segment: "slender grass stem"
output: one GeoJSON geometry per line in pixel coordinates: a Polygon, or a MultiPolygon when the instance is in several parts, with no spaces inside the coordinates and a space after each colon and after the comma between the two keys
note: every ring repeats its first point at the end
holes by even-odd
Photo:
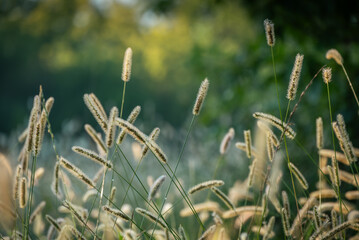
{"type": "MultiPolygon", "coordinates": [[[[136,172],[131,165],[128,160],[121,148],[117,145],[116,146],[116,151],[118,155],[117,149],[118,149],[128,164],[137,180],[138,180],[141,186],[144,190],[147,196],[148,194],[148,192],[146,188],[143,184],[136,172]]],[[[143,200],[151,206],[147,200],[147,198],[143,196],[133,187],[132,182],[133,181],[129,182],[124,178],[116,171],[114,170],[115,173],[122,178],[123,178],[124,181],[128,183],[130,187],[138,193],[143,200]]],[[[159,214],[158,217],[162,217],[162,218],[166,223],[173,236],[175,236],[176,233],[173,231],[167,223],[166,221],[161,214],[162,209],[160,210],[155,206],[156,207],[152,209],[154,210],[159,214]]],[[[166,170],[164,166],[162,165],[162,167],[166,170]]],[[[159,161],[161,164],[163,164],[160,161],[159,161]]],[[[169,175],[168,171],[167,174],[169,175]]],[[[156,228],[156,225],[155,226],[156,228]]],[[[151,236],[152,238],[152,235],[151,236]]]]}
{"type": "MultiPolygon", "coordinates": [[[[332,139],[333,148],[334,152],[334,156],[335,160],[336,160],[336,149],[335,142],[334,131],[332,125],[333,121],[331,104],[330,95],[330,90],[329,83],[327,83],[327,90],[328,102],[328,106],[329,110],[331,127],[332,139]]],[[[344,219],[342,209],[342,202],[339,185],[339,177],[337,180],[337,184],[338,188],[335,191],[337,192],[338,196],[340,212],[340,216],[341,222],[344,222],[344,219]]],[[[338,161],[335,161],[336,163],[336,173],[338,177],[339,175],[339,170],[338,161]]]]}
{"type": "Polygon", "coordinates": [[[34,183],[34,178],[36,167],[37,156],[36,155],[32,155],[32,162],[30,186],[30,191],[28,196],[27,209],[27,215],[25,221],[25,233],[24,238],[27,239],[28,239],[29,229],[29,220],[31,213],[32,199],[33,195],[34,183]]]}
{"type": "MultiPolygon", "coordinates": [[[[183,155],[184,150],[190,133],[194,124],[195,118],[197,116],[193,115],[190,125],[190,126],[187,132],[185,140],[180,152],[175,168],[173,172],[172,173],[171,180],[168,188],[167,189],[163,202],[161,206],[160,211],[161,212],[166,202],[171,186],[174,181],[173,178],[176,177],[175,173],[176,173],[179,163],[183,155]]],[[[204,229],[204,228],[203,224],[199,218],[198,219],[202,229],[204,229]]],[[[154,232],[154,230],[153,230],[151,235],[153,236],[154,232]]],[[[156,220],[156,224],[157,226],[158,219],[156,220]]],[[[183,193],[186,195],[187,195],[185,192],[183,193]]]]}
{"type": "Polygon", "coordinates": [[[341,64],[341,66],[348,81],[350,87],[352,91],[356,101],[358,107],[359,109],[359,103],[358,98],[353,87],[349,77],[345,68],[343,64],[341,64]]]}
{"type": "MultiPolygon", "coordinates": [[[[95,233],[94,240],[96,240],[97,233],[100,217],[101,219],[102,205],[103,194],[104,192],[105,180],[106,174],[108,169],[106,165],[104,171],[104,172],[101,185],[100,199],[99,202],[99,210],[98,217],[96,222],[95,233]]],[[[107,149],[106,161],[107,159],[108,161],[108,155],[109,149],[107,149]]]]}

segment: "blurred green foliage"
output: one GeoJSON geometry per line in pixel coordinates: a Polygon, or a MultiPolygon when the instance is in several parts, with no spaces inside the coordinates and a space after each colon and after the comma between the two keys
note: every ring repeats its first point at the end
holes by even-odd
{"type": "MultiPolygon", "coordinates": [[[[0,7],[0,79],[0,112],[4,116],[1,120],[0,131],[7,132],[25,123],[31,103],[31,98],[37,91],[39,84],[43,85],[46,94],[56,98],[52,119],[56,131],[64,120],[77,118],[84,122],[90,116],[82,101],[83,93],[94,92],[106,106],[119,105],[122,97],[122,87],[121,74],[123,53],[127,47],[132,47],[134,53],[132,77],[127,89],[125,109],[125,116],[136,104],[144,107],[143,120],[154,126],[160,119],[180,127],[189,117],[198,86],[206,76],[210,79],[211,85],[208,99],[200,120],[209,127],[227,128],[233,126],[240,130],[251,127],[251,112],[263,111],[278,115],[277,105],[270,53],[266,42],[262,22],[267,17],[274,21],[277,41],[274,51],[276,60],[280,94],[283,108],[286,104],[285,94],[296,52],[305,54],[304,66],[299,87],[300,92],[322,65],[327,64],[333,68],[332,98],[335,113],[343,112],[350,128],[359,128],[353,124],[356,120],[355,102],[340,68],[332,61],[328,62],[324,57],[326,51],[334,46],[341,52],[355,88],[358,88],[359,57],[358,52],[358,3],[348,4],[324,1],[293,3],[278,1],[242,1],[218,0],[206,1],[194,0],[172,1],[167,0],[135,1],[120,0],[116,1],[58,0],[22,1],[2,0],[0,7]]],[[[299,127],[308,129],[308,133],[313,134],[315,117],[322,115],[328,121],[326,93],[320,77],[317,78],[298,110],[296,122],[299,127]]]]}

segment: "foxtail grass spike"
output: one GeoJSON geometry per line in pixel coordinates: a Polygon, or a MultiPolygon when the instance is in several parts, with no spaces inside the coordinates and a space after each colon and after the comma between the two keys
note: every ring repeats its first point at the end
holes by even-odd
{"type": "Polygon", "coordinates": [[[33,108],[32,109],[30,115],[28,126],[28,130],[26,142],[26,146],[27,152],[31,152],[32,151],[34,146],[34,142],[33,142],[36,123],[38,116],[39,109],[38,109],[40,98],[36,95],[34,98],[33,108]]]}
{"type": "Polygon", "coordinates": [[[229,130],[223,138],[221,142],[220,149],[220,154],[222,154],[222,155],[226,153],[230,145],[231,140],[234,138],[235,132],[233,128],[230,128],[229,130]]]}
{"type": "Polygon", "coordinates": [[[269,19],[265,19],[267,20],[264,20],[264,26],[266,35],[267,43],[270,47],[273,47],[275,44],[275,39],[274,24],[269,19]]]}
{"type": "Polygon", "coordinates": [[[320,117],[316,119],[316,143],[318,150],[322,149],[324,144],[323,143],[323,122],[321,117],[320,117]]]}
{"type": "Polygon", "coordinates": [[[221,199],[223,203],[225,203],[226,206],[231,209],[235,209],[235,206],[226,194],[225,194],[219,189],[215,187],[211,187],[212,192],[219,198],[221,199]]]}
{"type": "Polygon", "coordinates": [[[320,229],[320,228],[322,224],[321,219],[319,215],[318,208],[319,207],[315,206],[313,207],[314,215],[314,220],[315,226],[317,230],[320,229]]]}
{"type": "Polygon", "coordinates": [[[217,226],[215,225],[213,225],[208,228],[207,229],[200,237],[198,240],[204,240],[208,238],[211,234],[215,232],[217,226]]]}
{"type": "Polygon", "coordinates": [[[99,100],[94,93],[90,93],[89,96],[93,103],[96,108],[97,110],[98,108],[99,113],[104,120],[105,121],[107,122],[108,121],[106,113],[103,106],[99,100]]]}
{"type": "Polygon", "coordinates": [[[273,141],[273,139],[270,133],[267,132],[266,136],[267,150],[268,157],[271,162],[272,162],[275,154],[275,147],[273,141]]]}
{"type": "Polygon", "coordinates": [[[45,200],[44,202],[43,200],[35,209],[31,215],[29,220],[29,224],[31,224],[35,218],[39,215],[44,208],[46,204],[45,200]]]}
{"type": "Polygon", "coordinates": [[[178,229],[178,233],[179,233],[180,240],[187,240],[187,237],[184,229],[182,225],[180,225],[178,229]]]}
{"type": "Polygon", "coordinates": [[[148,200],[149,203],[156,195],[159,191],[160,188],[164,182],[166,178],[166,177],[167,176],[163,175],[159,177],[158,177],[154,183],[152,185],[149,191],[147,200],[148,200]]]}
{"type": "Polygon", "coordinates": [[[53,181],[51,189],[56,196],[57,196],[59,200],[60,199],[62,198],[62,192],[60,191],[59,184],[59,179],[60,163],[58,162],[56,162],[54,169],[53,181]]]}
{"type": "Polygon", "coordinates": [[[46,215],[45,217],[48,222],[58,231],[61,231],[61,227],[57,221],[49,215],[46,215]]]}
{"type": "Polygon", "coordinates": [[[352,225],[353,225],[353,223],[348,221],[346,222],[345,222],[337,226],[331,230],[327,232],[325,233],[327,234],[322,235],[322,240],[326,240],[330,239],[339,233],[345,230],[352,225]]]}
{"type": "Polygon", "coordinates": [[[24,208],[26,206],[27,200],[27,180],[24,176],[21,180],[20,184],[19,195],[19,204],[20,208],[24,208]]]}
{"type": "MultiPolygon", "coordinates": [[[[158,128],[156,128],[150,133],[149,138],[150,140],[154,142],[156,141],[160,133],[160,129],[158,128]]],[[[141,159],[143,159],[145,157],[148,152],[149,148],[145,145],[142,147],[141,154],[141,159]]]]}
{"type": "Polygon", "coordinates": [[[285,235],[286,236],[288,237],[290,235],[289,230],[290,229],[289,216],[287,212],[286,208],[282,208],[281,212],[282,222],[283,228],[285,235]]]}
{"type": "Polygon", "coordinates": [[[285,134],[288,138],[293,139],[294,139],[296,134],[292,128],[287,125],[289,124],[284,123],[279,119],[269,114],[259,112],[255,112],[253,115],[253,117],[259,119],[272,125],[279,129],[280,131],[285,132],[285,134]]]}
{"type": "Polygon", "coordinates": [[[248,181],[247,183],[248,187],[251,187],[252,186],[255,173],[257,161],[257,159],[254,159],[250,167],[249,167],[250,169],[248,177],[248,181]]]}
{"type": "Polygon", "coordinates": [[[118,217],[125,221],[129,221],[130,219],[131,218],[126,215],[126,214],[121,211],[117,209],[112,208],[106,205],[102,207],[104,211],[105,211],[110,214],[116,217],[118,217]]]}
{"type": "Polygon", "coordinates": [[[108,148],[112,147],[112,144],[113,146],[116,130],[116,128],[115,121],[118,116],[118,114],[119,112],[117,107],[113,107],[111,110],[109,117],[108,126],[106,134],[106,144],[108,148]]]}
{"type": "Polygon", "coordinates": [[[268,240],[271,236],[272,231],[275,223],[275,218],[276,217],[272,216],[269,221],[266,227],[266,231],[263,237],[263,240],[268,240]]]}
{"type": "Polygon", "coordinates": [[[329,49],[326,54],[326,59],[331,60],[329,59],[334,59],[338,65],[342,65],[343,63],[343,59],[341,55],[338,51],[339,50],[333,49],[329,49]]]}
{"type": "Polygon", "coordinates": [[[110,193],[109,200],[109,205],[113,202],[115,197],[116,191],[117,188],[114,186],[113,186],[110,193]]]}
{"type": "Polygon", "coordinates": [[[301,72],[304,57],[305,56],[298,53],[296,56],[295,62],[291,73],[289,85],[287,93],[287,99],[291,100],[291,101],[295,99],[301,72]]]}
{"type": "Polygon", "coordinates": [[[107,116],[105,119],[105,117],[100,109],[95,103],[93,99],[94,98],[91,98],[89,94],[85,94],[84,97],[84,101],[86,105],[92,114],[95,119],[98,123],[104,132],[106,132],[107,128],[107,116]]]}
{"type": "Polygon", "coordinates": [[[246,153],[248,158],[251,158],[252,156],[252,152],[251,147],[252,143],[251,138],[251,131],[249,130],[245,130],[244,133],[244,137],[246,145],[246,153]]]}
{"type": "MultiPolygon", "coordinates": [[[[131,112],[127,119],[127,120],[130,124],[134,124],[134,123],[136,120],[141,111],[141,107],[140,106],[136,106],[131,112]]],[[[123,129],[121,129],[117,138],[116,142],[118,145],[122,143],[124,140],[126,136],[126,131],[123,129]]]]}
{"type": "MultiPolygon", "coordinates": [[[[336,213],[335,209],[332,209],[331,212],[331,217],[332,229],[335,229],[338,225],[337,213],[336,213]]],[[[335,235],[336,240],[337,239],[337,235],[335,235]]]]}
{"type": "Polygon", "coordinates": [[[350,163],[352,163],[357,161],[357,158],[354,152],[354,148],[351,141],[350,141],[348,132],[347,132],[343,115],[339,114],[337,116],[337,121],[341,136],[344,148],[345,155],[346,155],[350,163]]]}
{"type": "Polygon", "coordinates": [[[207,78],[201,83],[201,85],[199,89],[195,103],[193,109],[193,115],[199,115],[201,109],[204,101],[207,94],[207,93],[209,86],[209,82],[207,78]]]}
{"type": "Polygon", "coordinates": [[[323,80],[325,84],[329,84],[331,82],[332,78],[332,69],[329,67],[325,68],[323,68],[322,72],[323,80]]]}
{"type": "Polygon", "coordinates": [[[269,134],[271,136],[273,145],[276,147],[280,146],[279,145],[279,141],[278,139],[269,126],[264,122],[260,120],[258,121],[257,122],[257,126],[267,134],[269,134]]]}
{"type": "Polygon", "coordinates": [[[82,172],[82,171],[67,160],[62,157],[60,157],[60,164],[69,171],[72,175],[76,177],[85,183],[89,186],[93,188],[95,188],[95,185],[93,181],[82,172]]]}
{"type": "Polygon", "coordinates": [[[20,181],[22,170],[22,169],[21,165],[17,165],[16,172],[14,180],[13,189],[13,199],[16,200],[18,199],[19,195],[19,187],[20,181]]]}
{"type": "Polygon", "coordinates": [[[307,190],[309,186],[307,181],[303,175],[299,170],[293,163],[289,163],[291,169],[294,175],[297,179],[302,187],[306,190],[307,190]]]}
{"type": "Polygon", "coordinates": [[[107,149],[104,142],[103,141],[100,134],[96,132],[94,128],[90,125],[89,124],[85,124],[84,129],[85,127],[85,130],[93,141],[94,141],[97,146],[97,148],[101,151],[99,152],[107,153],[107,149]]]}
{"type": "Polygon", "coordinates": [[[160,218],[159,218],[155,215],[153,213],[141,208],[137,207],[135,210],[136,212],[145,217],[154,223],[156,223],[157,222],[161,227],[166,228],[167,228],[166,223],[160,218]]]}
{"type": "Polygon", "coordinates": [[[203,182],[192,187],[188,192],[188,194],[193,194],[202,190],[207,189],[212,187],[216,187],[221,186],[225,183],[221,180],[211,180],[209,181],[203,182]]]}
{"type": "Polygon", "coordinates": [[[290,207],[288,195],[286,191],[282,191],[282,196],[283,208],[285,208],[288,218],[289,220],[291,215],[290,208],[290,207]]]}
{"type": "Polygon", "coordinates": [[[124,82],[128,82],[130,80],[132,64],[132,57],[133,53],[131,48],[127,48],[124,55],[123,65],[122,74],[122,79],[124,82]]]}
{"type": "Polygon", "coordinates": [[[75,152],[87,158],[105,166],[109,168],[112,168],[112,163],[106,160],[102,157],[100,156],[96,153],[90,150],[77,146],[73,146],[72,149],[75,152]]]}

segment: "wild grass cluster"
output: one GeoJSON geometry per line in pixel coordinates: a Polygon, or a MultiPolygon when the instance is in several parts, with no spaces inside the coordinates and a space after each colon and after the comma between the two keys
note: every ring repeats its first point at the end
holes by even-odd
{"type": "MultiPolygon", "coordinates": [[[[359,239],[359,210],[357,206],[359,195],[359,176],[357,160],[359,149],[354,147],[343,114],[332,112],[332,104],[340,104],[331,101],[330,89],[335,85],[331,68],[322,65],[297,97],[298,88],[304,57],[301,52],[296,55],[288,83],[286,111],[280,105],[284,93],[279,88],[276,74],[274,49],[275,45],[275,35],[274,24],[269,20],[264,20],[264,26],[268,47],[268,53],[272,59],[273,75],[278,103],[278,111],[274,113],[254,112],[252,116],[256,122],[241,134],[235,133],[235,129],[231,127],[218,145],[220,155],[213,169],[203,165],[201,171],[207,171],[212,177],[190,185],[185,184],[182,180],[188,176],[177,176],[187,144],[201,111],[206,111],[206,98],[211,82],[206,78],[200,85],[192,110],[192,117],[180,151],[176,159],[169,157],[157,141],[160,137],[160,127],[155,127],[148,135],[135,124],[141,110],[140,106],[135,107],[126,119],[123,113],[127,88],[131,82],[132,50],[128,47],[124,56],[122,77],[123,89],[121,105],[106,110],[94,93],[85,94],[83,100],[96,122],[96,127],[85,123],[84,130],[95,148],[91,149],[81,146],[67,146],[80,158],[84,158],[94,171],[89,172],[87,166],[75,164],[72,159],[58,151],[56,139],[52,130],[49,116],[55,103],[52,97],[46,98],[42,88],[34,98],[27,127],[17,140],[24,146],[18,155],[18,163],[13,173],[5,156],[1,155],[2,168],[13,177],[8,191],[12,196],[1,198],[0,207],[2,228],[1,239],[193,239],[323,239],[359,239]],[[312,136],[316,143],[317,155],[313,156],[296,137],[302,131],[296,128],[296,110],[315,79],[321,81],[327,92],[329,122],[324,122],[321,115],[313,123],[316,127],[316,134],[312,136]],[[227,174],[221,170],[230,145],[235,145],[238,152],[244,151],[250,163],[244,181],[226,182],[222,178],[227,174]],[[51,169],[38,168],[38,161],[51,161],[40,157],[44,135],[48,135],[56,158],[51,169]],[[155,160],[152,166],[160,169],[161,175],[147,178],[147,184],[139,174],[138,170],[142,162],[155,160]],[[311,160],[306,170],[297,166],[300,159],[294,159],[288,148],[292,143],[302,148],[303,158],[311,160]],[[33,192],[40,185],[53,193],[52,200],[39,199],[33,192]],[[317,172],[317,182],[307,181],[306,174],[309,170],[317,172]],[[122,144],[127,141],[134,142],[133,154],[125,151],[122,144]],[[331,139],[324,139],[324,127],[331,130],[331,139]],[[42,181],[43,175],[53,175],[51,184],[42,181]],[[222,185],[231,186],[227,192],[222,185]],[[76,183],[84,186],[75,189],[76,183]],[[131,159],[134,154],[138,161],[131,159]],[[244,140],[235,142],[236,138],[244,140]]],[[[322,56],[334,60],[343,70],[356,103],[352,109],[356,113],[359,107],[359,102],[340,53],[333,48],[322,56]]]]}

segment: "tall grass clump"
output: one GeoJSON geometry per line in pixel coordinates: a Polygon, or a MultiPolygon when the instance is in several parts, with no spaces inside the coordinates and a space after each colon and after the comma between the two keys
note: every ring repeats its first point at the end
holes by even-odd
{"type": "MultiPolygon", "coordinates": [[[[84,103],[97,125],[84,124],[88,144],[78,142],[73,146],[67,146],[73,153],[61,152],[57,148],[58,142],[52,130],[49,117],[54,103],[54,97],[46,98],[42,88],[34,98],[27,125],[18,139],[22,147],[18,155],[18,162],[13,172],[7,167],[12,178],[10,200],[6,202],[0,201],[2,221],[1,239],[213,239],[359,239],[359,210],[356,205],[359,198],[359,175],[357,161],[359,150],[352,141],[353,133],[349,132],[340,104],[332,100],[330,90],[337,83],[332,77],[332,68],[318,65],[318,72],[309,78],[302,72],[304,55],[297,53],[293,66],[287,66],[291,72],[287,89],[282,89],[278,83],[274,48],[276,43],[274,23],[268,19],[263,22],[272,65],[277,104],[275,112],[267,112],[263,109],[256,109],[252,114],[254,124],[239,134],[235,134],[235,127],[226,126],[228,130],[218,142],[219,154],[207,165],[201,164],[195,183],[184,163],[189,142],[200,145],[201,141],[191,141],[198,117],[210,106],[206,106],[206,97],[209,93],[209,81],[206,77],[199,85],[197,96],[192,92],[194,104],[188,108],[189,121],[179,151],[168,149],[161,136],[159,126],[152,126],[149,132],[136,122],[141,112],[141,106],[136,106],[128,116],[124,112],[126,89],[132,92],[130,82],[133,53],[131,48],[125,50],[122,73],[122,99],[118,106],[105,107],[94,93],[86,93],[83,97],[84,103]],[[299,140],[304,131],[296,124],[299,114],[295,114],[310,87],[321,72],[323,79],[320,86],[326,91],[327,110],[325,116],[313,116],[312,123],[316,130],[312,137],[312,148],[318,153],[312,156],[304,143],[299,140]],[[236,183],[228,178],[224,168],[232,145],[236,146],[236,153],[245,156],[247,167],[246,176],[237,176],[236,183]],[[57,156],[53,159],[43,159],[41,152],[46,134],[48,133],[52,151],[57,156]],[[52,169],[45,169],[37,165],[46,161],[51,162],[52,169]],[[311,181],[308,171],[317,173],[318,183],[311,181]],[[39,191],[51,191],[52,197],[41,198],[39,191]],[[331,131],[331,138],[326,140],[325,133],[331,131]],[[129,151],[128,142],[132,143],[133,154],[129,151]],[[47,185],[43,176],[53,181],[47,185]],[[299,152],[292,152],[292,146],[296,146],[299,152]],[[281,105],[286,100],[286,109],[281,105]],[[308,82],[303,88],[301,82],[308,82]],[[302,163],[305,159],[307,170],[302,163]],[[334,112],[333,104],[339,112],[334,112]]],[[[358,99],[343,64],[343,59],[337,50],[332,49],[322,56],[334,60],[342,67],[359,108],[358,99]]],[[[9,166],[8,160],[0,155],[0,163],[4,166],[9,166]]]]}

